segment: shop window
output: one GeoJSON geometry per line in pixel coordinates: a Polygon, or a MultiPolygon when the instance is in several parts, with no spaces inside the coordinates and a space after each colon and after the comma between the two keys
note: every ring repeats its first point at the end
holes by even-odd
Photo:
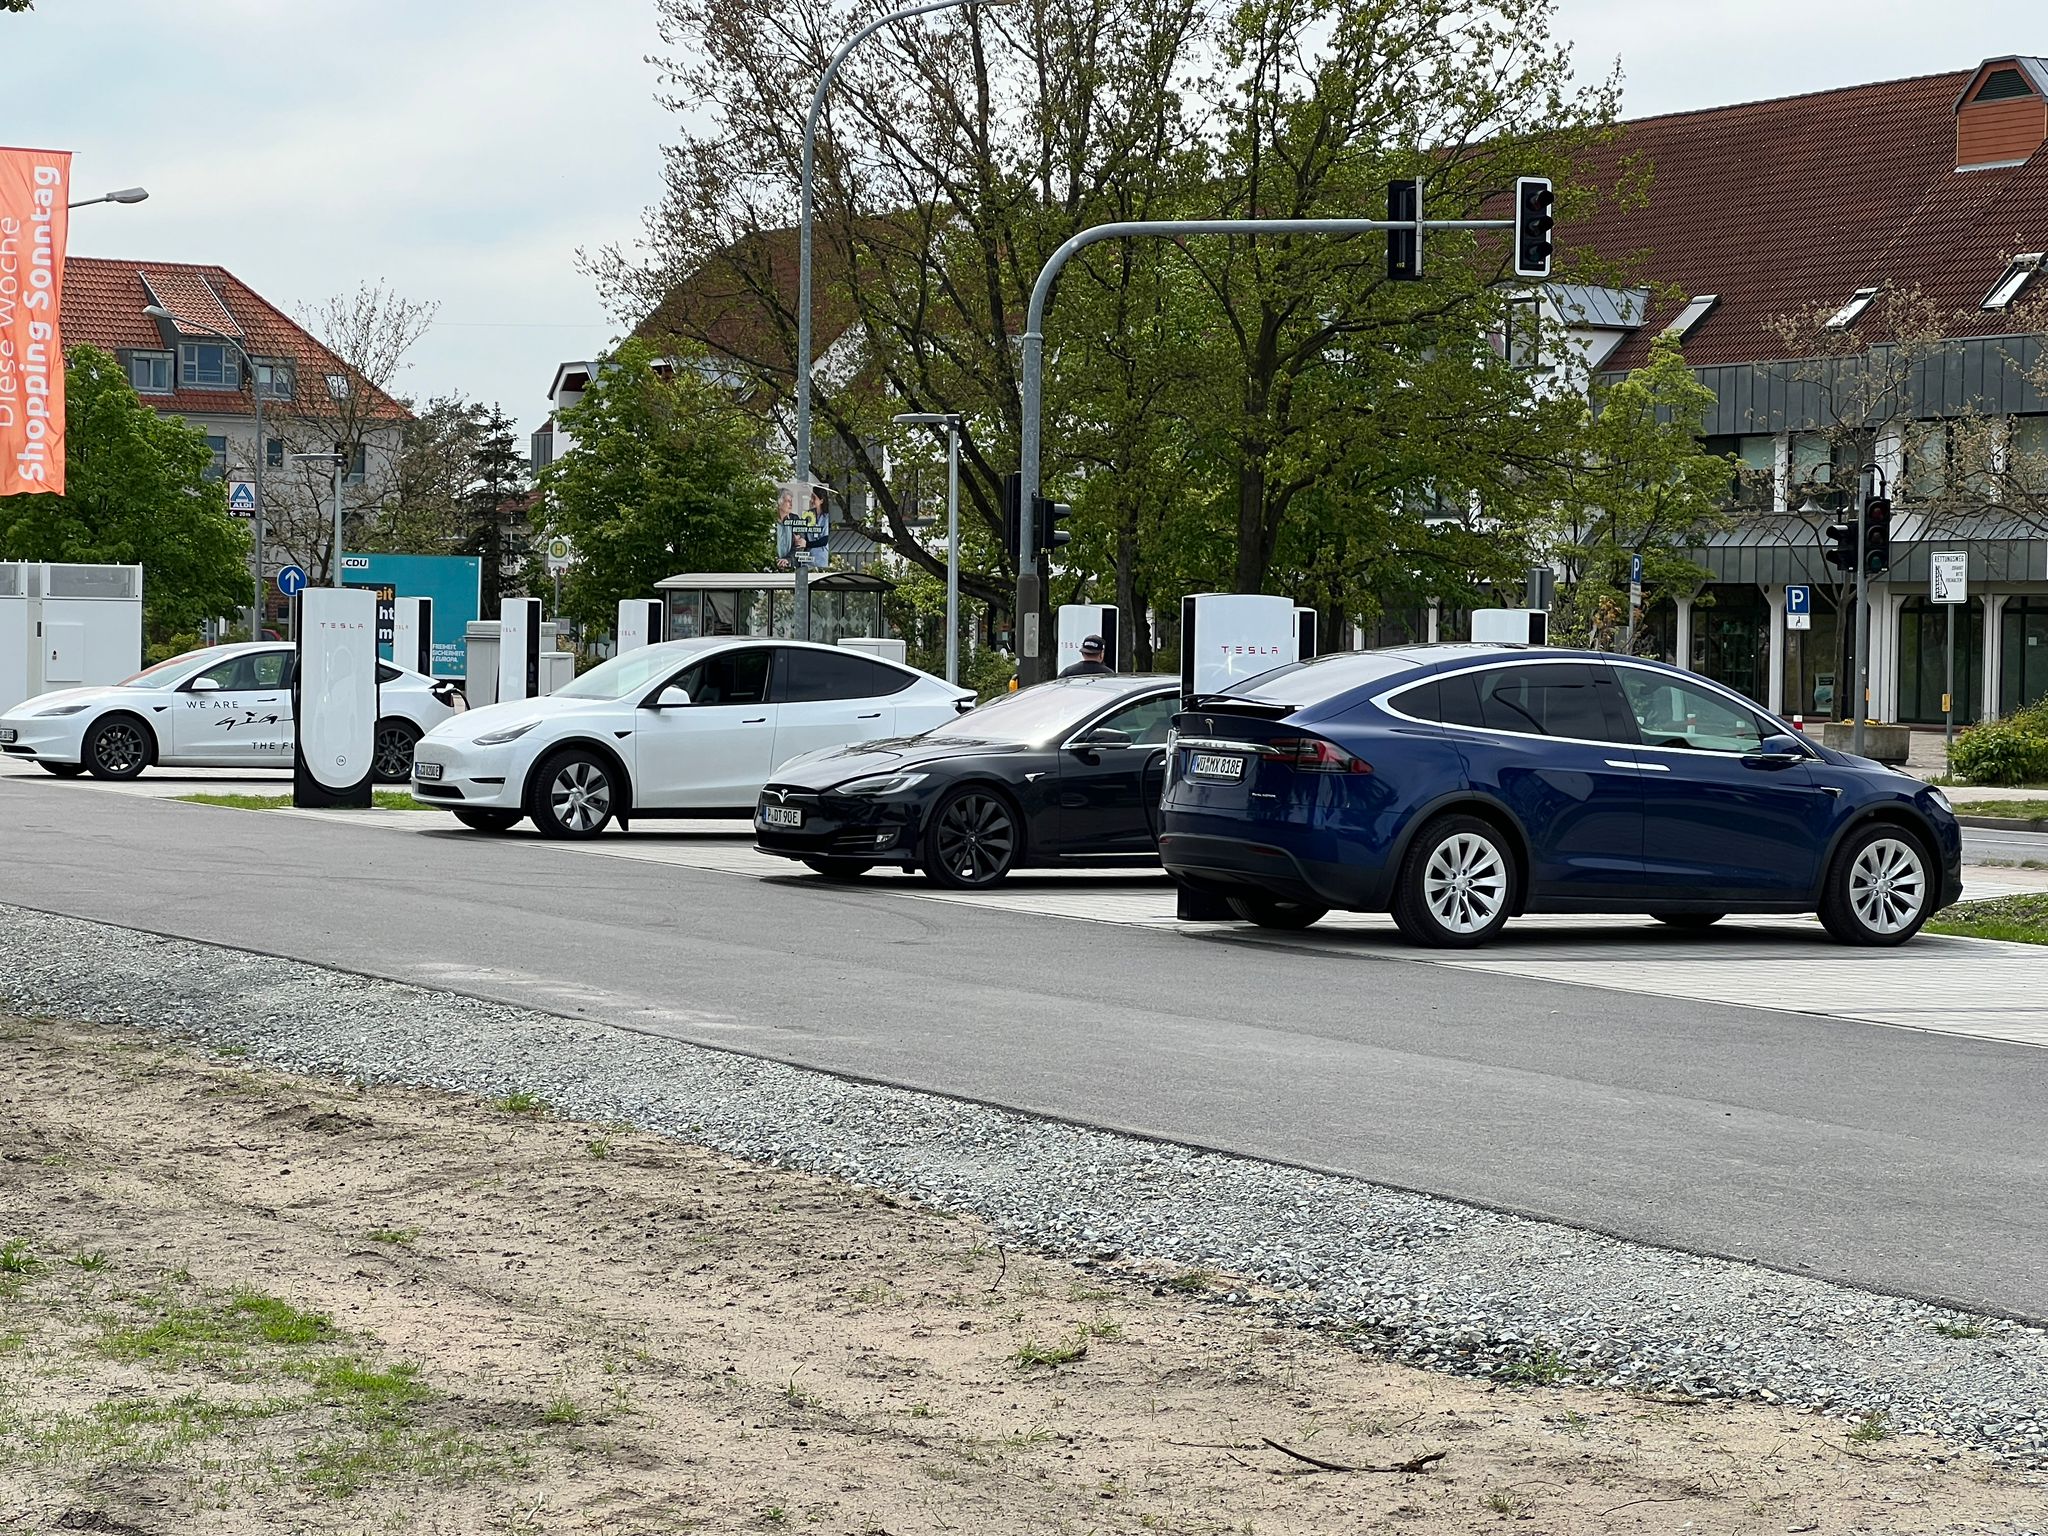
{"type": "Polygon", "coordinates": [[[1906,723],[1939,724],[1943,721],[1942,699],[1945,676],[1945,647],[1949,608],[1955,608],[1954,719],[1961,725],[1977,719],[1982,674],[1982,604],[1973,602],[1955,605],[1937,604],[1922,595],[1907,600],[1900,614],[1898,718],[1906,723]]]}

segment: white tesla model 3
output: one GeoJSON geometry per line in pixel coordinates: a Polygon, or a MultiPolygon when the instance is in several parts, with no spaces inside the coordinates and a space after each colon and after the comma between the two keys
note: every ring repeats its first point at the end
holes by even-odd
{"type": "Polygon", "coordinates": [[[974,694],[917,670],[859,652],[819,644],[748,637],[704,637],[642,647],[598,665],[552,695],[473,709],[427,734],[414,755],[414,794],[445,806],[471,829],[502,832],[528,815],[545,836],[594,837],[612,821],[664,816],[752,816],[762,786],[780,762],[815,749],[922,732],[974,707],[974,694]]]}
{"type": "MultiPolygon", "coordinates": [[[[294,749],[293,678],[297,653],[291,644],[248,642],[200,649],[156,664],[118,684],[64,689],[32,697],[0,717],[0,753],[29,760],[62,778],[89,772],[106,779],[132,779],[149,766],[291,769],[294,749]]],[[[409,777],[414,746],[424,734],[464,709],[461,686],[381,662],[374,776],[382,783],[403,783],[409,777]]]]}

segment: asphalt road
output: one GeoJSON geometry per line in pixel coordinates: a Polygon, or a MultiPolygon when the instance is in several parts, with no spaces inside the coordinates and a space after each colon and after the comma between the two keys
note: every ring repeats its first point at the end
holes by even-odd
{"type": "Polygon", "coordinates": [[[9,777],[0,780],[0,901],[310,960],[1075,1120],[1315,1166],[1653,1242],[2048,1321],[2048,1052],[2024,1046],[1494,975],[1419,962],[1390,945],[1384,959],[1271,944],[1238,927],[1164,932],[1034,917],[784,877],[756,878],[580,854],[530,839],[394,833],[306,818],[234,812],[9,777]]]}
{"type": "Polygon", "coordinates": [[[2048,834],[1966,827],[1963,831],[1965,860],[1973,862],[1995,861],[2016,864],[2035,862],[2048,862],[2048,834]]]}

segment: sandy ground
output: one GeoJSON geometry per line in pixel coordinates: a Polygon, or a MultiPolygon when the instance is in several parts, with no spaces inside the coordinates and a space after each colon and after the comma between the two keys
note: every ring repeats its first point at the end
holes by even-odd
{"type": "Polygon", "coordinates": [[[601,1532],[813,1530],[862,1536],[941,1532],[1327,1533],[1336,1531],[1839,1532],[2021,1531],[2048,1525],[2048,1487],[1939,1446],[1770,1407],[1675,1405],[1596,1389],[1481,1384],[1390,1365],[1215,1300],[1199,1274],[1142,1286],[997,1246],[980,1226],[815,1177],[758,1169],[650,1137],[442,1095],[308,1082],[101,1029],[0,1019],[0,1531],[354,1532],[367,1530],[601,1532]],[[1324,1471],[1270,1444],[1353,1470],[1324,1471]]]}

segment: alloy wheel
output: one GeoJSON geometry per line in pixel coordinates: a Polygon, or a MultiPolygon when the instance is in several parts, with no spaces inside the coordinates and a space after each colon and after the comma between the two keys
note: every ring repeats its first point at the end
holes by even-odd
{"type": "Polygon", "coordinates": [[[1875,935],[1891,935],[1911,927],[1918,917],[1926,897],[1926,875],[1920,852],[1901,838],[1883,837],[1870,842],[1857,855],[1849,874],[1849,900],[1856,918],[1875,935]]]}
{"type": "Polygon", "coordinates": [[[611,814],[611,788],[608,777],[598,765],[586,760],[574,760],[562,765],[549,786],[549,806],[556,821],[571,833],[588,833],[599,827],[611,814]]]}
{"type": "Polygon", "coordinates": [[[95,743],[95,756],[101,769],[109,775],[123,776],[139,771],[146,761],[146,748],[140,728],[124,720],[117,720],[101,727],[95,743]]]}
{"type": "Polygon", "coordinates": [[[1443,840],[1432,852],[1424,872],[1424,898],[1433,917],[1447,932],[1470,935],[1487,927],[1496,918],[1507,898],[1508,882],[1505,864],[1498,850],[1487,839],[1474,833],[1460,832],[1443,840]]]}
{"type": "Polygon", "coordinates": [[[383,782],[400,782],[410,778],[416,737],[410,727],[392,720],[379,727],[374,742],[373,776],[383,782]]]}
{"type": "Polygon", "coordinates": [[[970,792],[951,801],[942,813],[934,838],[936,862],[954,879],[963,884],[978,885],[991,882],[1007,871],[1015,855],[1017,830],[1007,807],[994,796],[970,792]]]}

